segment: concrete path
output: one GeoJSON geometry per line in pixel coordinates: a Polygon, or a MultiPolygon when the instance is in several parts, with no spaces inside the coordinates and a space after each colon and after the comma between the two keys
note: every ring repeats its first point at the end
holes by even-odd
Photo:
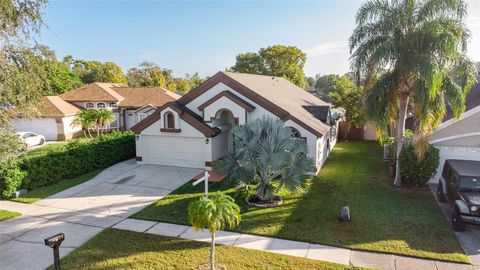
{"type": "MultiPolygon", "coordinates": [[[[472,224],[467,224],[466,230],[462,232],[454,232],[457,238],[457,239],[467,255],[469,256],[472,263],[476,265],[480,265],[480,226],[470,225],[472,224]]],[[[437,201],[443,213],[449,224],[451,224],[452,211],[452,207],[447,203],[442,203],[437,201]]],[[[437,183],[430,183],[429,186],[436,199],[437,183]]]]}
{"type": "Polygon", "coordinates": [[[132,159],[108,168],[91,180],[71,188],[30,205],[5,201],[0,201],[0,209],[23,213],[21,217],[11,219],[0,223],[0,270],[17,269],[27,269],[31,270],[44,269],[52,264],[52,249],[43,245],[43,240],[48,237],[60,232],[65,233],[66,239],[61,246],[60,255],[64,256],[82,244],[105,228],[111,227],[192,179],[201,170],[175,167],[144,165],[137,165],[132,159]]]}
{"type": "MultiPolygon", "coordinates": [[[[400,270],[477,270],[471,265],[459,264],[387,254],[359,251],[342,248],[296,241],[231,232],[219,231],[216,236],[216,243],[221,244],[294,256],[342,264],[375,269],[400,270]]],[[[192,227],[188,226],[167,223],[130,219],[125,219],[111,227],[118,229],[134,231],[205,242],[210,242],[210,233],[206,230],[197,234],[192,227]]]]}

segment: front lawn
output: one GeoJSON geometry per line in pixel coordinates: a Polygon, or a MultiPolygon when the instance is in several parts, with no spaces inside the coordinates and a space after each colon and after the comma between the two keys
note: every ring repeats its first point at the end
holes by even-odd
{"type": "MultiPolygon", "coordinates": [[[[198,266],[205,265],[209,263],[209,243],[198,242],[149,234],[113,229],[106,229],[61,260],[61,269],[100,269],[104,270],[111,269],[194,269],[198,266]]],[[[328,270],[357,269],[341,265],[259,251],[228,246],[216,245],[216,260],[217,266],[222,266],[226,269],[318,269],[328,270]]]]}
{"type": "Polygon", "coordinates": [[[21,215],[21,214],[17,212],[13,212],[5,210],[1,210],[0,208],[0,221],[2,221],[10,219],[21,215]]]}
{"type": "MultiPolygon", "coordinates": [[[[304,194],[281,194],[285,202],[281,207],[265,209],[249,207],[245,204],[245,194],[236,193],[232,185],[227,183],[211,184],[211,191],[224,190],[234,196],[242,211],[242,221],[236,231],[253,234],[347,247],[349,248],[382,252],[458,262],[469,262],[428,188],[412,190],[396,190],[389,184],[387,164],[382,160],[383,155],[382,148],[375,142],[352,142],[338,143],[319,175],[309,182],[307,190],[304,194]],[[339,221],[340,207],[347,204],[351,211],[352,221],[347,223],[339,221]]],[[[187,205],[194,198],[202,195],[203,185],[192,187],[191,183],[187,183],[169,195],[149,206],[133,216],[134,218],[183,224],[187,224],[187,205]]]]}
{"type": "Polygon", "coordinates": [[[103,170],[94,170],[94,171],[87,173],[71,179],[67,179],[51,185],[37,188],[28,192],[25,196],[17,198],[13,198],[10,200],[25,203],[33,203],[49,196],[67,189],[87,181],[93,178],[103,170]]]}

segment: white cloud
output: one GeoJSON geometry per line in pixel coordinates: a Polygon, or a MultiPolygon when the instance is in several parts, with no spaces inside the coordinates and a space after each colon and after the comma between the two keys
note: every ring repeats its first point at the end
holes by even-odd
{"type": "Polygon", "coordinates": [[[341,52],[348,52],[348,46],[347,42],[343,41],[332,41],[328,42],[322,43],[311,48],[305,50],[306,53],[309,58],[323,55],[336,53],[341,52]]]}

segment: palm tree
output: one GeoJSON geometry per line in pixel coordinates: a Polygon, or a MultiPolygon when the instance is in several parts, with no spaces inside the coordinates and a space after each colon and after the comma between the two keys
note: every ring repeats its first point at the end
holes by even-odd
{"type": "Polygon", "coordinates": [[[85,137],[87,137],[92,138],[92,134],[91,136],[90,129],[96,124],[96,120],[94,114],[94,110],[81,110],[79,114],[75,115],[74,119],[71,124],[71,126],[78,126],[82,127],[85,137]]]}
{"type": "Polygon", "coordinates": [[[223,193],[217,193],[209,197],[206,196],[199,199],[200,200],[193,201],[189,204],[188,209],[189,221],[197,232],[206,228],[210,231],[211,235],[210,265],[210,269],[215,269],[214,265],[215,249],[215,234],[218,230],[222,230],[226,225],[230,229],[236,228],[240,222],[241,218],[239,206],[235,203],[233,198],[223,193]]]}
{"type": "Polygon", "coordinates": [[[237,126],[233,129],[235,148],[231,151],[227,152],[224,156],[215,162],[215,168],[223,173],[228,174],[229,179],[234,180],[244,185],[252,182],[257,183],[256,197],[262,201],[268,202],[273,200],[278,191],[285,187],[290,190],[294,190],[301,189],[306,179],[306,174],[313,171],[313,162],[307,156],[307,151],[305,142],[300,139],[293,138],[291,129],[285,126],[283,122],[269,117],[262,118],[247,122],[245,125],[237,126]]]}
{"type": "Polygon", "coordinates": [[[106,109],[99,109],[98,111],[97,109],[96,117],[98,125],[97,128],[102,128],[102,133],[107,129],[110,124],[114,119],[112,112],[106,109]]]}
{"type": "Polygon", "coordinates": [[[462,0],[368,0],[359,10],[356,17],[356,27],[350,38],[351,64],[358,81],[364,81],[366,115],[382,130],[386,130],[387,124],[397,120],[397,159],[394,186],[401,186],[401,180],[398,158],[402,149],[407,109],[411,109],[416,120],[414,129],[417,154],[421,155],[426,147],[426,138],[441,122],[446,111],[446,101],[450,106],[455,116],[459,118],[465,109],[465,97],[476,79],[476,68],[474,63],[465,55],[469,33],[465,27],[466,5],[462,0]]]}

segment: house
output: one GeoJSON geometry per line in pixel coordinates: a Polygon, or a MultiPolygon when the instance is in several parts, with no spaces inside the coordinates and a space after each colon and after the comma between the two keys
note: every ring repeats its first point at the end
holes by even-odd
{"type": "Polygon", "coordinates": [[[41,134],[45,137],[46,140],[65,140],[82,135],[83,133],[81,127],[71,125],[72,122],[75,116],[81,109],[65,101],[61,98],[57,96],[47,96],[42,98],[38,111],[40,117],[32,119],[15,118],[11,121],[16,130],[21,131],[29,131],[41,134]]]}
{"type": "Polygon", "coordinates": [[[128,87],[122,84],[102,83],[91,83],[75,89],[58,96],[49,96],[42,99],[39,105],[39,117],[33,119],[15,118],[11,120],[12,124],[17,131],[30,131],[44,135],[47,140],[66,140],[83,134],[81,127],[71,125],[74,118],[82,109],[107,109],[112,111],[115,120],[111,123],[109,128],[113,129],[128,130],[134,125],[142,120],[155,111],[156,108],[172,101],[177,100],[181,96],[170,91],[157,87],[128,87]]]}
{"type": "MultiPolygon", "coordinates": [[[[60,95],[61,98],[83,109],[98,109],[103,108],[112,110],[115,120],[111,123],[110,128],[125,130],[129,130],[132,126],[136,124],[140,118],[135,111],[147,105],[154,106],[161,106],[168,102],[178,99],[181,96],[170,91],[157,87],[128,87],[122,84],[102,83],[91,83],[60,95]]],[[[147,116],[144,113],[143,118],[147,116]]]]}
{"type": "Polygon", "coordinates": [[[294,136],[304,139],[307,145],[310,157],[314,160],[317,170],[322,166],[336,142],[337,134],[337,124],[330,120],[330,105],[314,96],[283,78],[268,76],[226,72],[218,72],[201,85],[179,99],[157,108],[155,112],[131,128],[136,134],[136,159],[139,164],[154,164],[211,169],[212,162],[219,158],[228,150],[234,148],[232,129],[233,127],[264,116],[268,116],[280,119],[291,129],[294,136]]]}
{"type": "Polygon", "coordinates": [[[442,124],[434,131],[429,140],[429,143],[440,150],[440,162],[436,174],[431,180],[437,182],[443,169],[444,161],[447,159],[474,160],[480,161],[480,83],[476,83],[467,96],[466,101],[466,110],[460,119],[453,118],[453,114],[450,110],[447,113],[442,124]]]}

